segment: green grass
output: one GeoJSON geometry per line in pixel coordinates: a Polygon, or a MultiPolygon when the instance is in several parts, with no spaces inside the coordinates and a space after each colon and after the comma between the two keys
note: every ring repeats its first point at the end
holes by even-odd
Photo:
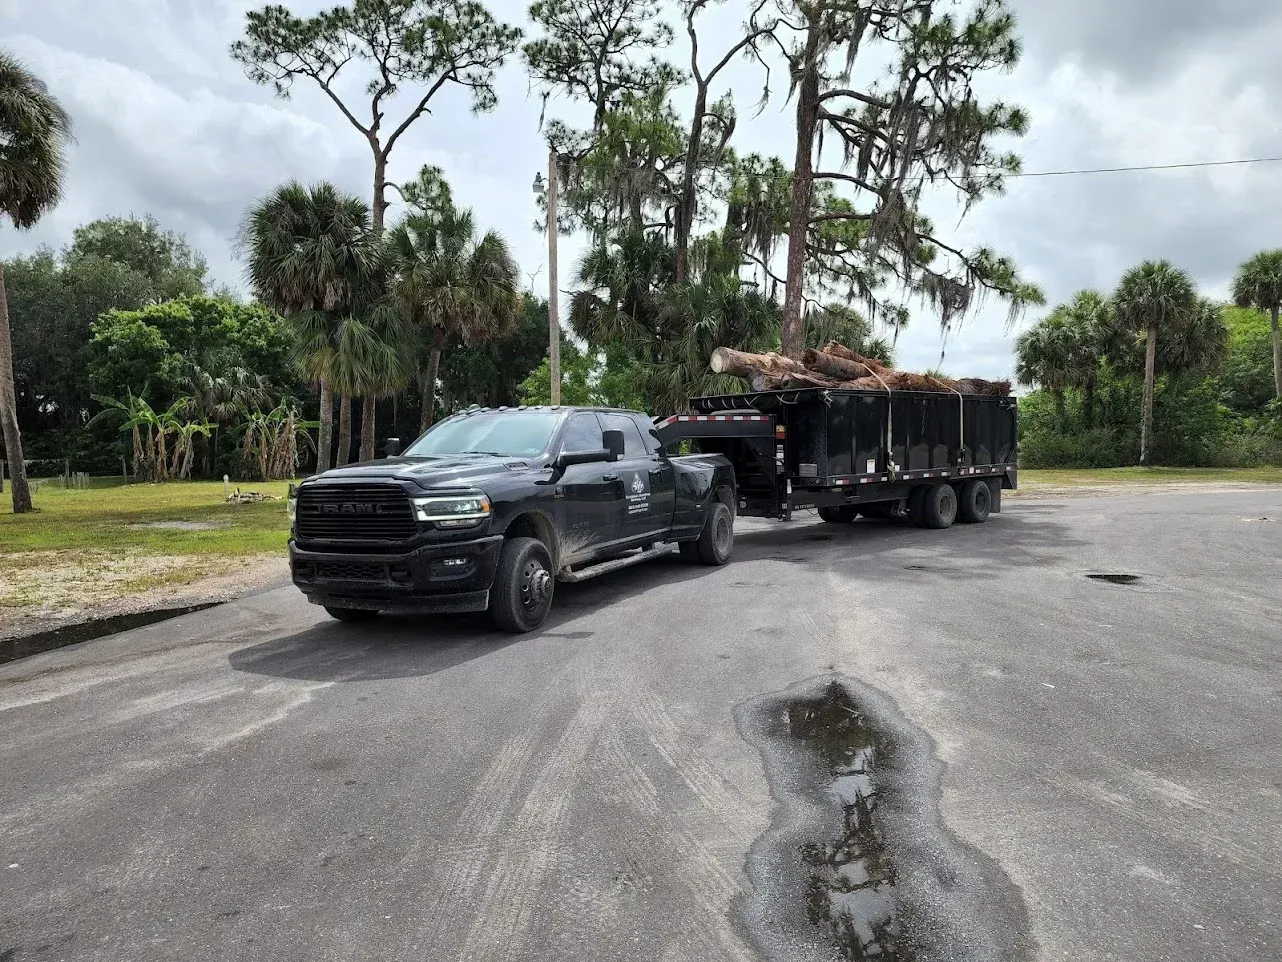
{"type": "Polygon", "coordinates": [[[241,483],[239,489],[280,496],[280,501],[241,505],[225,504],[223,482],[174,482],[157,485],[126,485],[115,479],[94,479],[90,488],[64,490],[47,481],[33,494],[34,512],[14,517],[9,489],[0,498],[0,571],[9,563],[21,563],[21,559],[2,560],[6,555],[21,552],[93,549],[130,554],[242,556],[284,552],[288,534],[285,499],[287,482],[241,483]],[[209,522],[224,526],[212,530],[192,531],[135,527],[161,521],[209,522]]]}
{"type": "Polygon", "coordinates": [[[1282,467],[1238,468],[1197,468],[1128,467],[1108,469],[1084,469],[1020,470],[1019,475],[1020,488],[1034,490],[1038,488],[1186,483],[1282,483],[1282,467]]]}

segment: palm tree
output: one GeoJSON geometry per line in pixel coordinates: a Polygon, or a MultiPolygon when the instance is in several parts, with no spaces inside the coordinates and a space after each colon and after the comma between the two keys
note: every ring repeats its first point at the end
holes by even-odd
{"type": "Polygon", "coordinates": [[[1070,378],[1071,384],[1083,390],[1084,421],[1087,428],[1094,427],[1095,389],[1101,362],[1116,351],[1120,333],[1112,303],[1102,294],[1093,290],[1081,290],[1061,308],[1071,330],[1073,339],[1070,378]]]}
{"type": "Polygon", "coordinates": [[[427,431],[434,419],[435,391],[441,356],[447,337],[456,337],[468,345],[508,331],[522,315],[523,301],[519,291],[516,266],[505,240],[497,232],[489,231],[477,239],[472,211],[444,202],[431,212],[410,212],[386,237],[396,298],[411,321],[432,331],[426,367],[420,374],[422,393],[421,431],[427,431]]]}
{"type": "Polygon", "coordinates": [[[1197,310],[1198,300],[1194,284],[1187,273],[1166,261],[1146,261],[1124,273],[1113,299],[1119,325],[1146,335],[1146,352],[1142,418],[1140,464],[1147,464],[1152,443],[1153,403],[1159,332],[1172,334],[1189,323],[1197,310]]]}
{"type": "Polygon", "coordinates": [[[1233,280],[1232,295],[1235,305],[1268,312],[1270,318],[1276,398],[1282,399],[1282,334],[1279,329],[1279,315],[1282,310],[1282,249],[1259,252],[1240,267],[1233,280]]]}
{"type": "Polygon", "coordinates": [[[1176,375],[1198,375],[1217,372],[1227,356],[1229,333],[1223,315],[1224,305],[1207,298],[1199,298],[1187,323],[1164,338],[1158,352],[1158,369],[1176,375]]]}
{"type": "Polygon", "coordinates": [[[1022,384],[1042,386],[1052,392],[1057,419],[1062,423],[1065,417],[1064,391],[1074,383],[1079,352],[1076,334],[1065,305],[1059,305],[1047,316],[1019,335],[1016,342],[1016,377],[1022,384]]]}
{"type": "MultiPolygon", "coordinates": [[[[71,119],[49,92],[45,84],[16,59],[0,50],[0,216],[7,216],[17,230],[30,228],[60,200],[65,167],[65,151],[70,138],[71,119]]],[[[17,514],[33,510],[26,475],[17,415],[12,344],[3,266],[0,261],[0,425],[12,482],[13,513],[17,514]]]]}
{"type": "MultiPolygon", "coordinates": [[[[320,386],[320,430],[317,448],[317,471],[330,467],[333,431],[332,346],[341,319],[350,314],[354,301],[366,291],[380,271],[379,239],[372,234],[369,206],[325,181],[308,187],[292,180],[253,204],[246,213],[240,232],[241,244],[248,252],[247,275],[258,299],[287,318],[304,346],[295,353],[305,373],[320,386]],[[315,337],[318,322],[329,322],[332,336],[328,339],[315,337]]],[[[350,437],[350,394],[343,394],[340,417],[340,435],[345,422],[350,437]]]]}

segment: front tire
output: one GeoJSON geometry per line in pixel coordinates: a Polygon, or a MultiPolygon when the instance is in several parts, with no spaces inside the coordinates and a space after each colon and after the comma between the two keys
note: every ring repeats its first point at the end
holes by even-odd
{"type": "Polygon", "coordinates": [[[333,618],[339,621],[351,623],[368,621],[377,617],[379,613],[377,610],[325,606],[325,611],[333,618]]]}
{"type": "Polygon", "coordinates": [[[857,519],[859,511],[854,506],[837,506],[819,507],[818,514],[821,520],[827,523],[852,523],[857,519]]]}
{"type": "Polygon", "coordinates": [[[491,591],[489,612],[494,623],[501,630],[514,633],[524,633],[534,630],[542,624],[550,610],[553,598],[555,579],[550,554],[542,542],[534,538],[518,537],[504,541],[498,562],[496,576],[491,591]]]}
{"type": "Polygon", "coordinates": [[[959,519],[965,523],[981,523],[987,520],[991,511],[992,499],[991,489],[986,481],[974,479],[962,484],[958,493],[959,503],[959,519]]]}

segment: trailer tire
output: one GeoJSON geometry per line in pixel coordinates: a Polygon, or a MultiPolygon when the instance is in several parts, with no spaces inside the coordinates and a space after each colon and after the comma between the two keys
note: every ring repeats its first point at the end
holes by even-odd
{"type": "Polygon", "coordinates": [[[703,530],[695,544],[699,561],[706,565],[720,566],[729,562],[733,546],[733,513],[723,501],[714,501],[710,506],[710,511],[703,530]]]}
{"type": "Polygon", "coordinates": [[[818,507],[818,514],[821,520],[827,523],[852,523],[858,518],[858,509],[848,505],[818,507]]]}
{"type": "Polygon", "coordinates": [[[494,624],[501,630],[513,633],[525,633],[538,628],[546,618],[552,604],[555,582],[553,567],[548,549],[539,539],[525,537],[514,537],[504,542],[499,558],[495,580],[491,589],[489,612],[494,624]]]}
{"type": "Polygon", "coordinates": [[[924,500],[931,487],[927,485],[921,485],[911,489],[907,503],[908,515],[913,524],[918,527],[927,527],[924,511],[924,500]]]}
{"type": "Polygon", "coordinates": [[[988,519],[992,505],[992,493],[988,484],[985,480],[973,479],[962,484],[958,491],[958,519],[965,523],[982,523],[988,519]]]}
{"type": "Polygon", "coordinates": [[[950,484],[938,484],[926,487],[921,504],[924,527],[932,529],[945,529],[951,526],[957,518],[958,510],[958,498],[956,492],[950,484]]]}
{"type": "Polygon", "coordinates": [[[379,612],[373,609],[362,609],[331,606],[325,606],[325,611],[333,618],[339,621],[348,623],[368,621],[378,616],[379,612]]]}

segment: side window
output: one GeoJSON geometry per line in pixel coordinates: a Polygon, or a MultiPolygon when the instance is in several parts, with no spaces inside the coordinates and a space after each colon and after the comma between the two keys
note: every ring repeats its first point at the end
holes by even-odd
{"type": "Polygon", "coordinates": [[[619,414],[605,414],[601,416],[604,428],[608,430],[618,430],[623,433],[625,442],[624,456],[628,458],[648,457],[650,453],[636,424],[630,416],[619,414]]]}
{"type": "Polygon", "coordinates": [[[561,452],[575,452],[601,450],[602,446],[602,428],[595,414],[589,413],[580,413],[572,416],[565,433],[561,448],[561,452]]]}

